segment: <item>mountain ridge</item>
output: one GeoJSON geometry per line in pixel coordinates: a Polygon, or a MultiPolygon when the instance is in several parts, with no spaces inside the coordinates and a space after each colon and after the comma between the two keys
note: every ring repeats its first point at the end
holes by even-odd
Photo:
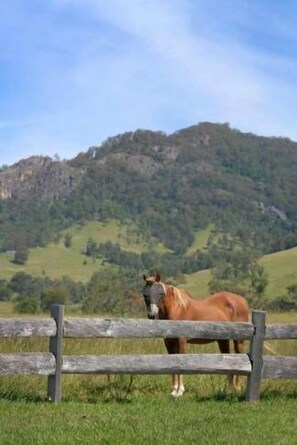
{"type": "Polygon", "coordinates": [[[26,238],[29,246],[46,244],[56,232],[75,222],[86,220],[132,219],[143,233],[156,238],[177,253],[183,253],[192,242],[194,229],[202,229],[212,222],[223,232],[227,232],[244,243],[249,242],[266,253],[292,247],[297,244],[297,206],[295,197],[297,181],[297,143],[285,138],[269,138],[235,130],[228,125],[205,122],[175,132],[169,135],[159,131],[143,130],[128,132],[109,138],[99,146],[94,146],[70,160],[61,161],[47,157],[30,157],[0,171],[0,226],[3,234],[0,240],[2,249],[11,248],[17,243],[17,235],[26,238]],[[12,234],[11,222],[15,230],[12,234]]]}

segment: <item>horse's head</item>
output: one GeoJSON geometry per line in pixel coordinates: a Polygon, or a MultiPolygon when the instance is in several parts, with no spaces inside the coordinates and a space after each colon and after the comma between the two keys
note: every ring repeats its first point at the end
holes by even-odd
{"type": "Polygon", "coordinates": [[[161,283],[159,273],[154,277],[146,277],[144,274],[143,279],[145,280],[145,284],[143,290],[143,294],[147,310],[147,315],[149,319],[154,319],[158,318],[160,309],[165,293],[164,285],[161,283]]]}

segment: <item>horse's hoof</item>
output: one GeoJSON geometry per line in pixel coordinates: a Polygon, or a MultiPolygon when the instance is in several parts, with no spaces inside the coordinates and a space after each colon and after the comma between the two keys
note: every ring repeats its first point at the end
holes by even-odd
{"type": "Polygon", "coordinates": [[[178,392],[177,393],[177,397],[181,397],[184,393],[185,389],[183,388],[179,388],[178,392]]]}
{"type": "Polygon", "coordinates": [[[175,389],[171,392],[171,396],[176,397],[181,397],[184,393],[185,389],[183,388],[178,388],[180,389],[175,389]]]}

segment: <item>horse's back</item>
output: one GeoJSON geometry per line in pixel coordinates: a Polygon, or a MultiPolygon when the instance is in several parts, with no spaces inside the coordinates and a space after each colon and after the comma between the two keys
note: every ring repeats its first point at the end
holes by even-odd
{"type": "Polygon", "coordinates": [[[209,305],[215,308],[219,308],[225,313],[228,320],[233,321],[248,321],[249,317],[249,308],[247,302],[245,298],[237,294],[225,291],[221,291],[214,294],[210,296],[203,300],[207,306],[209,305]]]}

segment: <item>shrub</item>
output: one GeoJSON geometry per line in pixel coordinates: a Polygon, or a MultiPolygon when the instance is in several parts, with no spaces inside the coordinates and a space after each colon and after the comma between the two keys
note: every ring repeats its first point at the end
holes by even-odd
{"type": "Polygon", "coordinates": [[[15,304],[14,308],[16,312],[24,314],[26,313],[35,314],[37,311],[38,313],[39,305],[39,304],[37,300],[31,297],[25,297],[27,298],[23,298],[15,304]]]}

